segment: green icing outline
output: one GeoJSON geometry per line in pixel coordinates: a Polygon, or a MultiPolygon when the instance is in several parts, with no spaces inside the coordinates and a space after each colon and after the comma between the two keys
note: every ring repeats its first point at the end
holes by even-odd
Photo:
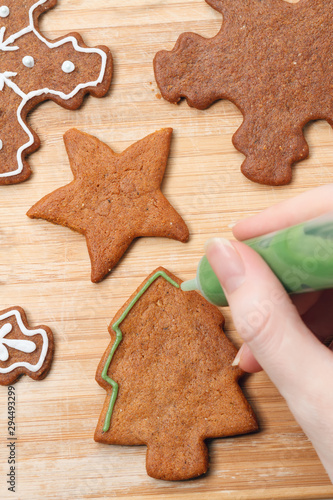
{"type": "Polygon", "coordinates": [[[173,280],[163,271],[157,271],[146,283],[133,299],[119,318],[112,326],[112,328],[116,334],[116,339],[112,347],[102,372],[102,379],[112,386],[112,392],[103,427],[103,433],[109,431],[114,406],[117,398],[119,385],[107,375],[114,354],[122,339],[122,333],[119,326],[126,317],[136,303],[156,279],[162,277],[171,284],[177,288],[181,286],[173,280]]]}

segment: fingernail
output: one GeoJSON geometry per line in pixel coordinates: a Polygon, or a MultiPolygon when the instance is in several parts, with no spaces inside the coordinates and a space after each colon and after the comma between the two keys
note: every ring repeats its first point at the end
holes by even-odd
{"type": "Polygon", "coordinates": [[[232,361],[232,366],[234,367],[239,366],[243,352],[244,352],[245,346],[247,344],[243,344],[239,350],[233,362],[232,361]]]}
{"type": "Polygon", "coordinates": [[[225,292],[230,293],[234,292],[237,289],[245,282],[245,267],[240,255],[231,242],[224,238],[212,238],[206,242],[205,249],[207,257],[225,292]]]}

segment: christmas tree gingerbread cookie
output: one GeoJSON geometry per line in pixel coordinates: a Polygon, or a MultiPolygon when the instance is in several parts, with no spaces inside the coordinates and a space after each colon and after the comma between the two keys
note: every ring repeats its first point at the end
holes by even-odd
{"type": "Polygon", "coordinates": [[[163,195],[160,188],[168,158],[172,129],[163,129],[152,134],[137,142],[120,154],[116,154],[109,146],[94,137],[72,128],[65,134],[64,138],[74,178],[71,183],[47,195],[33,206],[26,214],[32,218],[41,218],[53,223],[66,226],[85,235],[91,262],[91,281],[100,282],[113,268],[135,238],[142,236],[157,236],[171,238],[184,242],[188,241],[189,233],[184,221],[163,195]]]}
{"type": "Polygon", "coordinates": [[[256,419],[237,382],[242,372],[239,368],[231,365],[237,351],[223,333],[224,319],[218,308],[210,304],[196,292],[183,292],[180,288],[181,281],[163,268],[158,268],[143,283],[116,315],[109,329],[112,340],[97,369],[96,381],[108,392],[95,433],[95,440],[102,443],[124,445],[147,445],[146,469],[151,477],[167,480],[179,480],[197,477],[208,470],[208,452],[204,439],[238,435],[255,431],[258,427],[256,419]]]}
{"type": "Polygon", "coordinates": [[[112,75],[112,58],[109,48],[102,46],[91,48],[86,46],[78,33],[72,33],[59,39],[50,41],[41,34],[38,27],[38,20],[41,15],[56,5],[57,0],[6,0],[0,7],[0,162],[0,184],[11,184],[21,182],[27,179],[32,173],[25,157],[37,149],[40,143],[38,136],[27,124],[27,114],[40,103],[49,99],[68,109],[75,109],[79,107],[86,93],[100,98],[108,92],[112,75]]]}
{"type": "Polygon", "coordinates": [[[24,311],[21,307],[11,307],[0,312],[0,385],[12,385],[23,373],[35,380],[43,379],[47,374],[51,365],[54,348],[53,334],[50,328],[46,326],[39,326],[34,328],[30,328],[24,311]]]}
{"type": "Polygon", "coordinates": [[[310,120],[325,119],[333,126],[333,37],[332,24],[333,0],[302,0],[292,4],[282,0],[206,0],[206,2],[223,15],[223,26],[215,37],[208,39],[193,33],[185,33],[180,36],[173,50],[158,52],[154,60],[155,76],[162,95],[166,100],[175,103],[185,96],[189,105],[199,109],[206,109],[216,100],[227,99],[233,102],[243,114],[244,121],[232,139],[235,147],[247,157],[241,168],[245,176],[259,183],[273,185],[282,185],[290,182],[292,175],[291,167],[294,162],[302,160],[308,156],[308,147],[303,134],[303,128],[310,120]]]}

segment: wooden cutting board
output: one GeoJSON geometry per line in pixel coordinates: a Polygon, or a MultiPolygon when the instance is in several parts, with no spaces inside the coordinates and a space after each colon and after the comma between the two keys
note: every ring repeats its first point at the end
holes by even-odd
{"type": "MultiPolygon", "coordinates": [[[[48,324],[55,334],[56,351],[51,372],[44,381],[35,382],[24,376],[16,385],[16,493],[7,491],[6,476],[8,472],[7,387],[0,387],[0,498],[28,499],[136,498],[243,499],[333,499],[333,488],[311,445],[298,426],[280,395],[264,373],[247,377],[241,384],[259,418],[261,430],[257,434],[232,438],[211,440],[209,444],[211,467],[207,475],[193,481],[170,483],[150,479],[145,472],[145,447],[125,447],[101,445],[93,442],[93,433],[106,394],[94,380],[97,365],[109,341],[107,327],[116,311],[147,275],[161,264],[183,279],[193,278],[206,238],[213,236],[231,237],[229,224],[306,190],[333,181],[333,131],[325,121],[306,126],[305,136],[310,146],[310,158],[295,166],[293,181],[289,186],[277,188],[257,185],[247,180],[239,171],[244,156],[234,149],[230,138],[243,121],[240,112],[229,101],[219,102],[206,111],[193,110],[184,102],[175,107],[160,98],[153,76],[152,59],[158,50],[172,48],[179,34],[185,31],[193,31],[207,37],[215,35],[221,26],[221,17],[202,0],[89,0],[62,0],[53,11],[44,16],[42,28],[48,37],[55,38],[79,30],[88,45],[106,44],[112,49],[115,65],[114,80],[109,94],[105,99],[87,98],[80,110],[71,113],[48,101],[31,114],[30,123],[41,138],[42,146],[29,160],[34,173],[27,183],[0,188],[0,275],[1,309],[18,304],[26,309],[31,324],[48,324]],[[72,178],[62,138],[64,132],[73,126],[98,137],[119,153],[134,142],[162,127],[174,127],[172,146],[163,188],[164,193],[188,223],[192,238],[188,244],[157,238],[144,238],[135,242],[110,277],[97,285],[90,283],[90,265],[84,238],[70,230],[41,221],[31,220],[25,215],[30,206],[44,195],[69,182],[72,178]]],[[[230,313],[226,307],[226,332],[238,347],[241,341],[234,329],[230,313]]]]}

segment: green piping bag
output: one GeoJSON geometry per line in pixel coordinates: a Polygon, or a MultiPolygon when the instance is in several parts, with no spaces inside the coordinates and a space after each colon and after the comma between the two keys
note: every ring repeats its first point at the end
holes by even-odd
{"type": "MultiPolygon", "coordinates": [[[[301,293],[329,288],[333,288],[333,211],[319,217],[294,226],[245,241],[243,242],[256,251],[266,262],[281,282],[288,293],[301,293]]],[[[205,255],[199,262],[196,277],[191,280],[183,282],[180,288],[185,291],[199,290],[208,301],[218,306],[228,306],[224,292],[205,255]]]]}

